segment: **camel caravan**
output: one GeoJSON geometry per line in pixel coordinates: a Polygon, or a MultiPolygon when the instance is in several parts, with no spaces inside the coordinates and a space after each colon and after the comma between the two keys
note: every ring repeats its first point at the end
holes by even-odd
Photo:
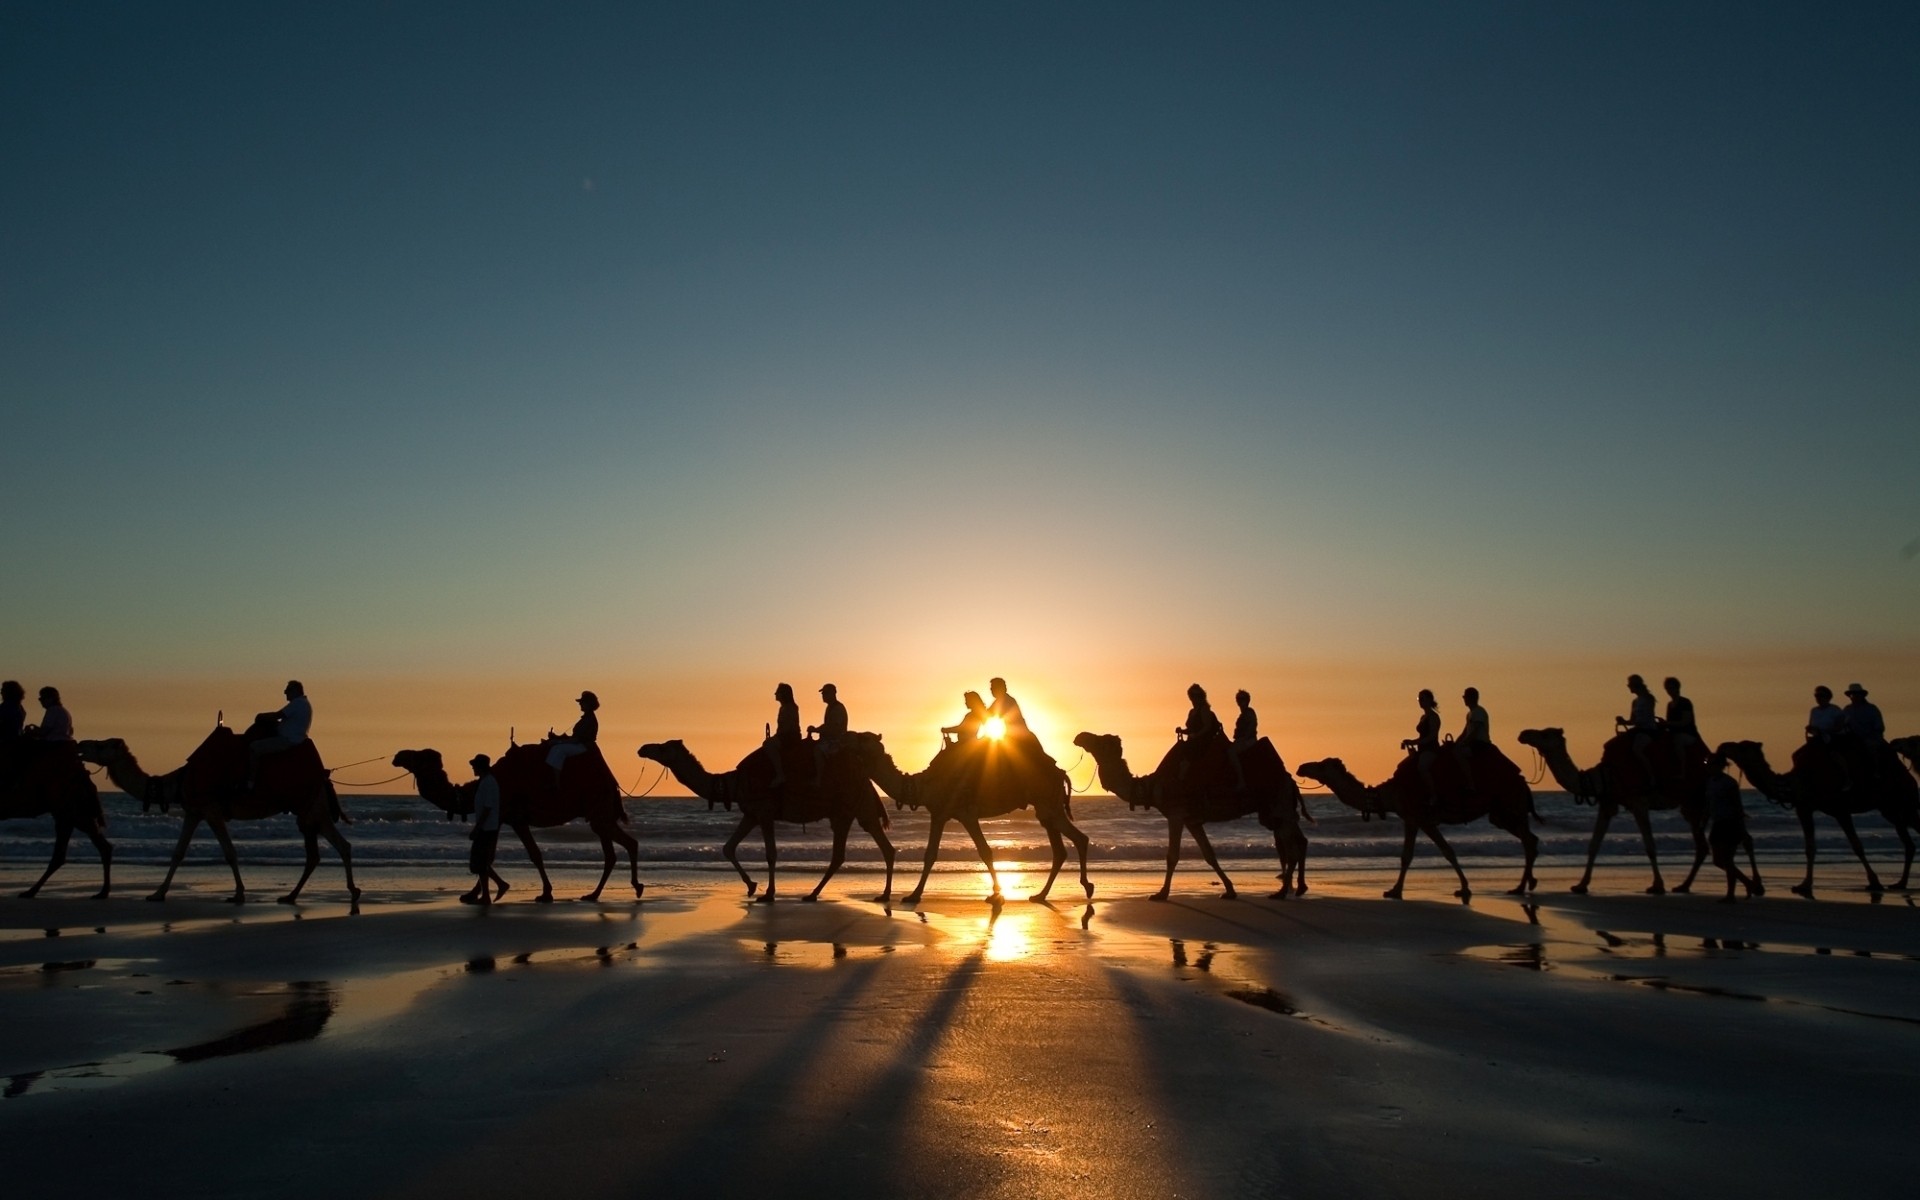
{"type": "MultiPolygon", "coordinates": [[[[830,863],[802,900],[815,901],[843,864],[854,825],[875,842],[885,866],[879,902],[893,901],[896,857],[885,800],[929,814],[921,873],[901,904],[921,901],[949,824],[965,830],[1001,902],[1000,876],[982,822],[1028,810],[1047,836],[1053,861],[1033,901],[1049,900],[1072,845],[1080,887],[1090,901],[1089,838],[1073,820],[1074,783],[1031,730],[1004,680],[991,680],[990,701],[967,691],[964,717],[941,731],[941,747],[923,771],[899,768],[878,734],[853,730],[834,684],[822,686],[823,720],[803,729],[792,687],[781,683],[763,743],[722,773],[709,770],[681,740],[646,743],[637,751],[694,795],[739,814],[722,852],[757,903],[776,899],[780,827],[825,823],[833,835],[830,863]],[[765,852],[765,888],[740,860],[738,847],[757,830],[765,852]]],[[[1649,895],[1669,891],[1660,869],[1649,814],[1675,810],[1693,835],[1693,862],[1673,891],[1688,892],[1708,858],[1726,875],[1725,901],[1765,894],[1733,769],[1764,797],[1798,816],[1807,868],[1794,893],[1812,897],[1816,813],[1840,828],[1876,894],[1886,886],[1867,858],[1853,818],[1875,812],[1895,829],[1905,854],[1895,889],[1908,887],[1920,814],[1920,736],[1887,740],[1880,712],[1857,682],[1841,708],[1823,686],[1784,773],[1755,741],[1705,742],[1678,679],[1667,678],[1665,715],[1640,675],[1627,680],[1632,702],[1592,767],[1576,764],[1563,728],[1523,729],[1516,738],[1574,801],[1596,808],[1584,871],[1572,891],[1586,893],[1609,825],[1624,810],[1636,823],[1653,874],[1649,895]]],[[[1153,901],[1169,899],[1184,840],[1190,837],[1230,900],[1239,893],[1218,859],[1206,827],[1251,818],[1272,835],[1281,900],[1305,894],[1309,811],[1301,779],[1367,818],[1399,820],[1403,835],[1398,876],[1384,896],[1398,899],[1422,835],[1453,868],[1462,900],[1473,890],[1441,828],[1484,821],[1521,842],[1522,873],[1509,894],[1524,896],[1537,888],[1538,815],[1528,777],[1495,743],[1476,689],[1465,689],[1460,732],[1445,737],[1433,692],[1418,693],[1419,719],[1390,778],[1369,786],[1333,757],[1287,767],[1242,690],[1231,732],[1195,683],[1185,721],[1151,773],[1135,775],[1118,736],[1083,731],[1073,739],[1110,795],[1167,822],[1166,872],[1153,901]]],[[[34,898],[65,861],[72,832],[83,832],[101,856],[100,899],[110,895],[112,855],[95,770],[148,811],[180,812],[181,830],[165,875],[148,900],[165,900],[199,825],[210,828],[233,875],[232,904],[248,898],[229,823],[292,816],[305,844],[304,869],[280,903],[296,904],[320,862],[322,839],[338,853],[349,899],[360,899],[338,791],[310,734],[314,710],[298,680],[286,684],[286,704],[236,732],[221,719],[179,767],[149,774],[123,739],[78,740],[57,688],[41,688],[42,720],[27,725],[22,686],[0,684],[0,819],[53,819],[54,853],[24,898],[34,898]]],[[[600,901],[623,852],[634,897],[644,893],[624,792],[598,746],[598,697],[583,691],[571,730],[469,760],[471,777],[456,782],[436,749],[401,749],[391,760],[430,806],[471,824],[467,904],[492,905],[510,889],[493,865],[501,828],[513,829],[540,879],[539,903],[555,899],[535,832],[582,821],[603,848],[602,876],[582,901],[600,901]]]]}

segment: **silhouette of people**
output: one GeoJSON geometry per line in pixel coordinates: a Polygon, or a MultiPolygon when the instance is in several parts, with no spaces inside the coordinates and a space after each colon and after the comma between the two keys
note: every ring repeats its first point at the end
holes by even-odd
{"type": "Polygon", "coordinates": [[[1454,740],[1452,750],[1469,789],[1475,789],[1476,779],[1473,770],[1473,757],[1480,747],[1491,744],[1490,720],[1486,711],[1479,703],[1480,697],[1477,688],[1469,686],[1463,691],[1462,698],[1466,711],[1461,730],[1454,740]]]}
{"type": "Polygon", "coordinates": [[[977,691],[968,691],[963,694],[963,702],[968,712],[957,724],[941,728],[942,735],[952,735],[955,745],[969,745],[978,740],[989,713],[985,704],[977,691]]]}
{"type": "Polygon", "coordinates": [[[784,761],[787,754],[799,748],[803,742],[799,711],[792,687],[788,683],[780,682],[773,693],[778,706],[775,727],[763,744],[773,765],[772,787],[779,788],[785,784],[784,761]]]}
{"type": "Polygon", "coordinates": [[[597,695],[589,690],[584,690],[576,701],[581,710],[581,715],[574,724],[570,733],[556,738],[549,749],[545,761],[552,771],[557,784],[566,761],[586,753],[597,744],[598,724],[597,711],[600,705],[597,695]]]}
{"type": "Polygon", "coordinates": [[[1845,711],[1832,702],[1833,693],[1825,685],[1815,687],[1813,694],[1816,702],[1810,711],[1806,728],[1809,738],[1828,743],[1836,736],[1844,732],[1846,723],[1845,711]]]}
{"type": "Polygon", "coordinates": [[[1037,762],[1053,765],[1055,760],[1046,753],[1028,726],[1019,702],[1011,695],[1003,678],[995,677],[989,680],[989,689],[993,699],[988,711],[990,718],[998,717],[1003,725],[1002,741],[1010,748],[1027,755],[1037,762]]]}
{"type": "Polygon", "coordinates": [[[26,721],[25,690],[17,680],[8,680],[0,684],[0,748],[9,748],[23,736],[26,721]]]}
{"type": "Polygon", "coordinates": [[[1736,900],[1734,888],[1737,881],[1750,897],[1754,891],[1754,882],[1737,867],[1736,851],[1746,837],[1744,814],[1737,783],[1727,772],[1728,759],[1717,751],[1708,758],[1709,773],[1705,791],[1710,820],[1709,844],[1714,864],[1726,873],[1727,890],[1722,903],[1732,903],[1736,900]]]}
{"type": "Polygon", "coordinates": [[[1616,727],[1631,731],[1630,750],[1642,768],[1649,785],[1654,785],[1658,779],[1647,752],[1658,729],[1658,720],[1655,713],[1656,701],[1641,675],[1633,674],[1628,677],[1627,686],[1634,698],[1627,717],[1616,717],[1616,727]]]}
{"type": "Polygon", "coordinates": [[[1859,682],[1850,683],[1845,693],[1850,700],[1844,711],[1844,732],[1867,746],[1878,749],[1886,747],[1884,719],[1879,709],[1867,700],[1868,692],[1859,682]]]}
{"type": "Polygon", "coordinates": [[[74,725],[70,714],[64,706],[58,689],[51,686],[44,686],[39,690],[38,699],[43,709],[42,719],[31,733],[38,741],[70,743],[74,741],[74,725]]]}
{"type": "Polygon", "coordinates": [[[1240,751],[1257,745],[1259,739],[1258,726],[1258,715],[1251,705],[1250,693],[1243,689],[1236,691],[1234,699],[1239,709],[1232,737],[1232,744],[1240,751]]]}
{"type": "Polygon", "coordinates": [[[1417,722],[1415,737],[1402,742],[1402,748],[1415,754],[1418,771],[1427,788],[1430,801],[1437,806],[1439,798],[1432,776],[1432,766],[1440,747],[1441,719],[1437,711],[1437,701],[1431,690],[1423,689],[1417,694],[1417,702],[1423,713],[1417,722]]]}
{"type": "Polygon", "coordinates": [[[824,704],[824,714],[820,725],[808,727],[807,733],[819,735],[814,749],[815,780],[821,778],[827,758],[839,750],[849,729],[849,719],[846,707],[838,698],[836,684],[828,683],[819,688],[824,704]]]}
{"type": "Polygon", "coordinates": [[[496,901],[505,894],[509,886],[493,867],[501,825],[501,798],[498,780],[491,774],[491,760],[487,754],[477,754],[469,761],[477,782],[475,787],[469,870],[476,877],[473,887],[459,898],[462,903],[487,905],[496,901]]]}
{"type": "Polygon", "coordinates": [[[1698,730],[1695,709],[1692,701],[1683,695],[1681,681],[1676,677],[1667,677],[1662,685],[1669,698],[1663,725],[1672,737],[1676,758],[1683,764],[1692,761],[1696,751],[1703,741],[1698,730]]]}
{"type": "Polygon", "coordinates": [[[1190,707],[1184,726],[1175,730],[1176,738],[1183,738],[1185,748],[1181,758],[1178,775],[1184,780],[1192,766],[1213,740],[1225,736],[1222,724],[1212,709],[1204,688],[1195,682],[1187,690],[1190,707]]]}
{"type": "Polygon", "coordinates": [[[249,759],[247,782],[249,788],[254,786],[259,764],[263,758],[297,747],[308,740],[312,721],[312,708],[301,681],[291,679],[282,690],[287,702],[272,717],[275,721],[275,733],[251,742],[248,747],[249,759]]]}

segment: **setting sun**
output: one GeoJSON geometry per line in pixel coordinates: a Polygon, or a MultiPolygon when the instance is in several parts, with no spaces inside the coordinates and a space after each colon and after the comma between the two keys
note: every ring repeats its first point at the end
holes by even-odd
{"type": "Polygon", "coordinates": [[[1005,724],[1002,718],[995,716],[988,718],[982,726],[980,736],[986,739],[1001,739],[1005,733],[1005,724]]]}

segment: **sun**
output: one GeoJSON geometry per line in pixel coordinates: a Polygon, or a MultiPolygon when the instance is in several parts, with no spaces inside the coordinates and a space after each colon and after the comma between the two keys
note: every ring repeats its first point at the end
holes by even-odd
{"type": "Polygon", "coordinates": [[[981,738],[996,740],[1003,738],[1006,732],[1004,720],[996,715],[987,719],[982,726],[980,734],[981,738]]]}

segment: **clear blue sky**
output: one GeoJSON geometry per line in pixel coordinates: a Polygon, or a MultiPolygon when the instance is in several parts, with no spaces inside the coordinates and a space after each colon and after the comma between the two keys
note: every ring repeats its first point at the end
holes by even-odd
{"type": "MultiPolygon", "coordinates": [[[[1908,4],[842,5],[8,5],[0,9],[0,469],[11,504],[0,536],[19,673],[232,674],[643,670],[671,677],[929,672],[939,683],[1015,665],[1063,674],[1348,656],[1577,654],[1914,649],[1920,566],[1900,552],[1920,531],[1920,9],[1908,4]]],[[[737,720],[757,731],[765,701],[756,682],[737,720]]]]}

